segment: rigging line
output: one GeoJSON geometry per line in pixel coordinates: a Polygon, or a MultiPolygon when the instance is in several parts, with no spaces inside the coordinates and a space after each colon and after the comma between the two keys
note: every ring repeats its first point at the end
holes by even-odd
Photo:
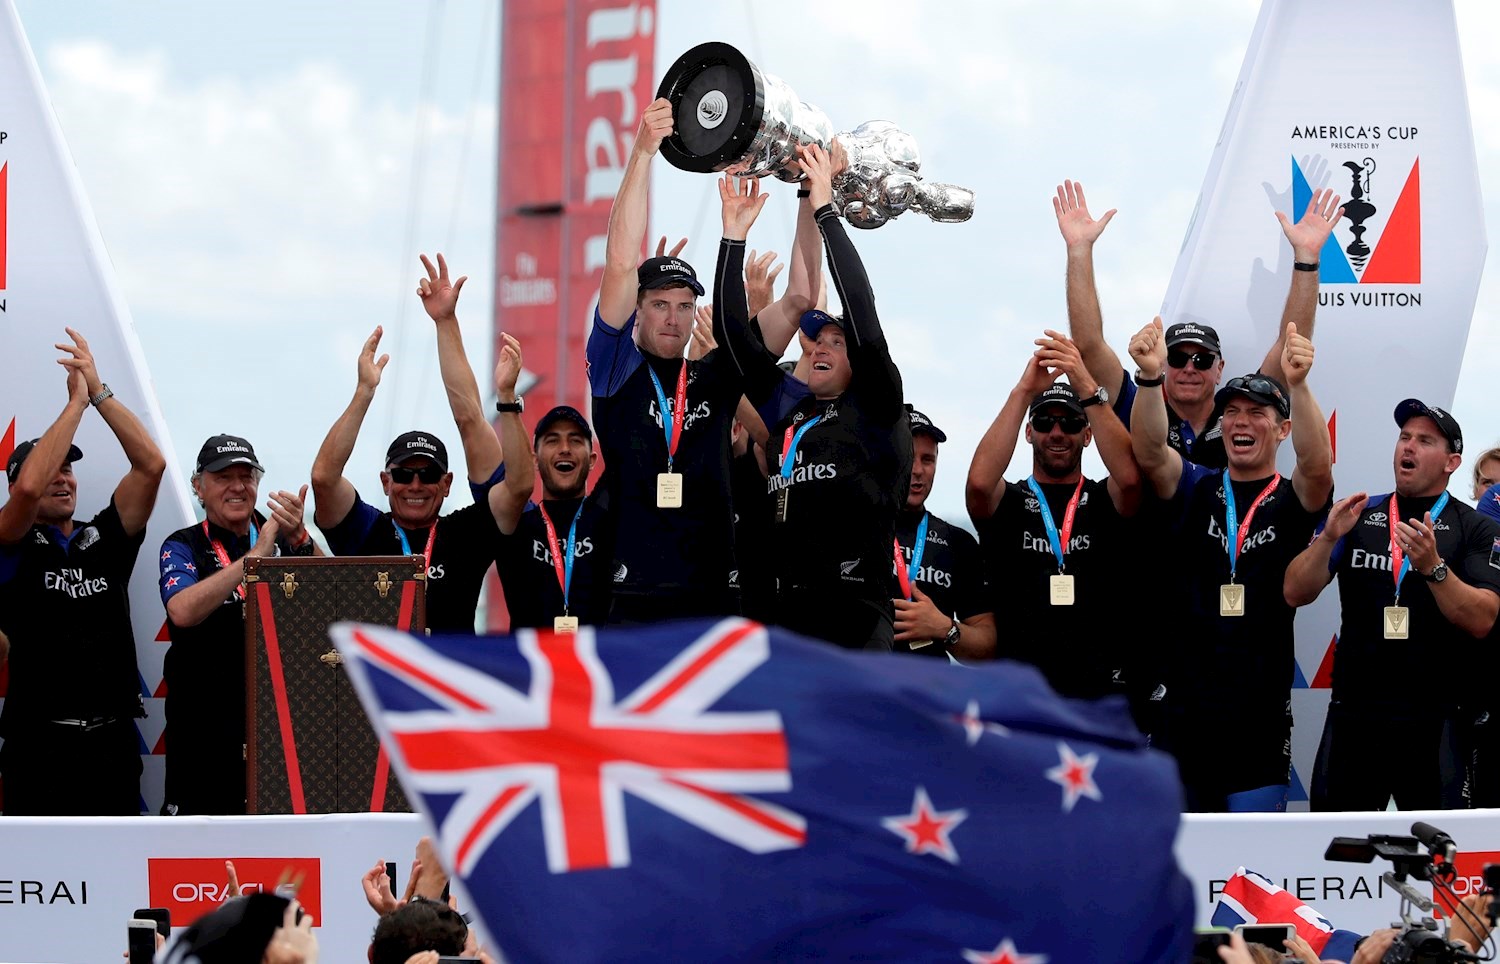
{"type": "MultiPolygon", "coordinates": [[[[392,358],[400,363],[404,353],[407,332],[405,320],[413,293],[410,280],[414,273],[416,238],[420,213],[420,195],[425,171],[427,106],[431,101],[437,57],[435,51],[446,0],[437,0],[429,5],[423,48],[418,97],[415,107],[411,175],[407,196],[407,218],[400,262],[397,272],[399,295],[393,330],[396,351],[391,352],[392,358]]],[[[393,436],[399,403],[388,406],[386,438],[393,436]]],[[[392,388],[400,388],[398,379],[392,388]]],[[[421,402],[418,398],[415,406],[420,407],[421,402]]]]}

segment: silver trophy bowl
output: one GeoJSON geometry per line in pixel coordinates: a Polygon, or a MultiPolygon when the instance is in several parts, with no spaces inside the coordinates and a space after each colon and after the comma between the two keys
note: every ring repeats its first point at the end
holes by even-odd
{"type": "Polygon", "coordinates": [[[854,227],[875,228],[912,209],[938,222],[965,222],[973,215],[974,193],[964,187],[924,181],[920,175],[920,151],[914,139],[889,121],[870,120],[849,131],[836,133],[824,112],[802,100],[781,79],[761,71],[732,45],[712,41],[695,47],[677,59],[665,75],[656,95],[672,103],[675,133],[663,141],[661,153],[675,168],[698,173],[727,172],[756,178],[771,175],[791,183],[804,179],[796,154],[799,145],[816,144],[830,151],[836,141],[846,153],[847,165],[833,180],[834,206],[854,227]]]}

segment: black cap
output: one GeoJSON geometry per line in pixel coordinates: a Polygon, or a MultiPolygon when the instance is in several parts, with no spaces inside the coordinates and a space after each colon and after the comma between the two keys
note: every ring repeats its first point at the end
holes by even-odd
{"type": "Polygon", "coordinates": [[[576,408],[566,405],[558,405],[546,413],[538,422],[534,431],[533,440],[534,449],[542,436],[552,425],[561,420],[570,422],[580,428],[592,445],[593,434],[587,419],[576,408]]]}
{"type": "Polygon", "coordinates": [[[252,446],[243,438],[225,434],[221,434],[209,438],[200,449],[196,461],[195,474],[222,470],[236,464],[244,464],[263,472],[263,467],[258,461],[252,446]]]}
{"type": "Polygon", "coordinates": [[[412,431],[397,437],[388,448],[386,459],[386,468],[397,465],[409,458],[420,457],[429,459],[446,472],[448,468],[448,458],[445,445],[434,434],[418,431],[412,431]]]}
{"type": "Polygon", "coordinates": [[[1451,414],[1440,408],[1428,406],[1420,400],[1409,398],[1399,403],[1395,410],[1394,415],[1397,426],[1404,426],[1412,417],[1425,416],[1434,421],[1443,435],[1447,438],[1454,453],[1463,454],[1463,442],[1461,429],[1451,414]]]}
{"type": "Polygon", "coordinates": [[[705,290],[697,278],[694,269],[686,262],[676,257],[654,257],[644,262],[638,269],[638,285],[642,290],[681,285],[685,284],[699,296],[704,296],[705,290]]]}
{"type": "Polygon", "coordinates": [[[918,433],[927,434],[939,443],[944,443],[948,440],[946,434],[932,422],[930,418],[921,412],[916,410],[909,403],[906,407],[908,412],[911,431],[914,435],[918,433]]]}
{"type": "Polygon", "coordinates": [[[1034,398],[1029,405],[1029,413],[1034,413],[1039,409],[1049,405],[1059,405],[1080,416],[1087,416],[1078,394],[1067,383],[1059,382],[1050,386],[1034,398]]]}
{"type": "Polygon", "coordinates": [[[1269,376],[1257,372],[1232,379],[1217,391],[1215,398],[1216,405],[1222,407],[1230,396],[1247,398],[1256,404],[1273,406],[1284,420],[1290,417],[1291,402],[1288,394],[1279,381],[1269,376]]]}
{"type": "Polygon", "coordinates": [[[1172,325],[1165,330],[1165,346],[1170,349],[1186,343],[1198,344],[1217,354],[1222,354],[1218,334],[1214,328],[1189,322],[1172,325]]]}
{"type": "Polygon", "coordinates": [[[844,325],[842,320],[818,309],[812,309],[803,313],[799,322],[799,327],[802,333],[810,339],[816,340],[819,333],[826,326],[831,324],[843,331],[844,325]]]}
{"type": "MultiPolygon", "coordinates": [[[[7,462],[6,472],[8,481],[13,484],[18,478],[22,464],[40,440],[39,438],[22,442],[15,447],[7,462]]],[[[82,458],[81,450],[75,445],[71,444],[64,464],[70,464],[82,458]]]]}

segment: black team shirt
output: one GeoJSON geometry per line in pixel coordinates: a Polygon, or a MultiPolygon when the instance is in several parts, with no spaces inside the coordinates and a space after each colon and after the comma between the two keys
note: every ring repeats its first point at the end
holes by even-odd
{"type": "MultiPolygon", "coordinates": [[[[903,510],[896,517],[896,539],[902,551],[902,565],[909,571],[913,558],[917,532],[925,513],[928,519],[928,528],[915,586],[930,598],[937,609],[946,615],[957,616],[960,622],[979,614],[992,611],[985,590],[985,577],[978,543],[972,535],[923,510],[903,510]]],[[[929,645],[913,648],[911,643],[896,642],[895,649],[927,656],[944,657],[946,652],[940,637],[929,645]]]]}
{"type": "Polygon", "coordinates": [[[597,310],[586,352],[593,407],[593,425],[606,466],[599,484],[615,522],[612,592],[616,597],[651,597],[655,617],[737,612],[740,604],[730,581],[735,566],[730,471],[730,428],[742,389],[740,375],[719,350],[697,361],[661,358],[642,352],[632,341],[635,313],[619,331],[604,323],[597,310]],[[668,450],[658,397],[647,367],[656,372],[669,409],[665,417],[670,426],[679,372],[687,364],[686,408],[672,470],[682,478],[683,502],[679,508],[657,508],[657,475],[668,470],[668,450]]]}
{"type": "MultiPolygon", "coordinates": [[[[504,592],[512,631],[522,628],[552,628],[555,617],[564,615],[564,599],[542,514],[538,503],[530,503],[520,515],[514,533],[497,535],[496,566],[504,592]]],[[[542,500],[553,526],[558,547],[565,561],[570,530],[577,515],[573,569],[568,598],[568,615],[578,618],[581,625],[598,625],[606,620],[612,555],[607,539],[611,524],[598,500],[592,495],[584,499],[542,500]]]]}
{"type": "MultiPolygon", "coordinates": [[[[986,562],[991,606],[1000,629],[996,656],[1035,665],[1061,695],[1092,699],[1123,690],[1115,679],[1127,656],[1132,634],[1123,614],[1119,590],[1130,564],[1121,520],[1104,480],[1084,480],[1065,557],[1066,573],[1074,577],[1075,604],[1060,607],[1050,603],[1050,580],[1059,570],[1036,496],[1025,480],[1008,483],[992,517],[977,525],[986,562]]],[[[1068,504],[1077,489],[1077,483],[1042,483],[1041,487],[1060,537],[1068,504]]]]}
{"type": "Polygon", "coordinates": [[[816,592],[833,605],[854,601],[871,604],[889,620],[897,589],[893,566],[896,513],[906,500],[912,457],[912,442],[899,371],[890,357],[864,266],[830,204],[814,213],[828,252],[830,272],[846,313],[846,346],[853,377],[847,390],[836,399],[818,400],[804,385],[777,367],[776,360],[750,332],[743,288],[744,242],[722,240],[714,290],[715,334],[721,349],[745,375],[745,391],[769,428],[767,498],[772,524],[768,556],[775,564],[780,591],[816,592]],[[820,420],[797,443],[792,474],[784,479],[779,468],[788,428],[797,429],[815,417],[820,420]],[[776,511],[778,494],[787,489],[787,514],[783,520],[776,511]]]}
{"type": "MultiPolygon", "coordinates": [[[[1337,543],[1330,558],[1329,571],[1337,577],[1342,614],[1332,676],[1332,698],[1345,706],[1408,719],[1452,714],[1461,701],[1488,694],[1495,682],[1475,672],[1487,645],[1446,620],[1432,594],[1432,585],[1412,567],[1402,581],[1399,605],[1408,609],[1409,640],[1385,639],[1383,608],[1394,605],[1395,581],[1390,548],[1391,496],[1372,496],[1352,530],[1337,543]],[[1407,686],[1421,680],[1435,681],[1415,695],[1407,686]]],[[[1452,497],[1433,523],[1437,552],[1450,568],[1449,578],[1500,594],[1500,526],[1452,497]]],[[[1400,521],[1420,521],[1440,497],[1396,497],[1400,521]]]]}

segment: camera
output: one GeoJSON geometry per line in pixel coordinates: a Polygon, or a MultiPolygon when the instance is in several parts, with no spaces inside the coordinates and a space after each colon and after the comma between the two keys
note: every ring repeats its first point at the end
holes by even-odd
{"type": "MultiPolygon", "coordinates": [[[[1440,934],[1436,920],[1429,916],[1413,917],[1414,910],[1425,914],[1433,910],[1434,904],[1408,882],[1408,878],[1432,883],[1435,895],[1444,895],[1453,917],[1466,916],[1476,934],[1488,930],[1472,910],[1464,907],[1451,885],[1456,872],[1452,862],[1458,850],[1451,837],[1429,824],[1418,822],[1412,825],[1412,836],[1372,835],[1363,838],[1335,837],[1325,852],[1325,860],[1371,863],[1376,857],[1392,862],[1393,869],[1382,874],[1384,882],[1401,895],[1400,920],[1392,925],[1400,931],[1382,959],[1383,964],[1446,964],[1493,959],[1493,955],[1482,958],[1461,943],[1447,940],[1445,932],[1440,934]]],[[[1484,873],[1487,894],[1494,895],[1500,882],[1500,865],[1486,865],[1484,873]]],[[[1488,924],[1493,928],[1498,902],[1492,901],[1488,924]]]]}

